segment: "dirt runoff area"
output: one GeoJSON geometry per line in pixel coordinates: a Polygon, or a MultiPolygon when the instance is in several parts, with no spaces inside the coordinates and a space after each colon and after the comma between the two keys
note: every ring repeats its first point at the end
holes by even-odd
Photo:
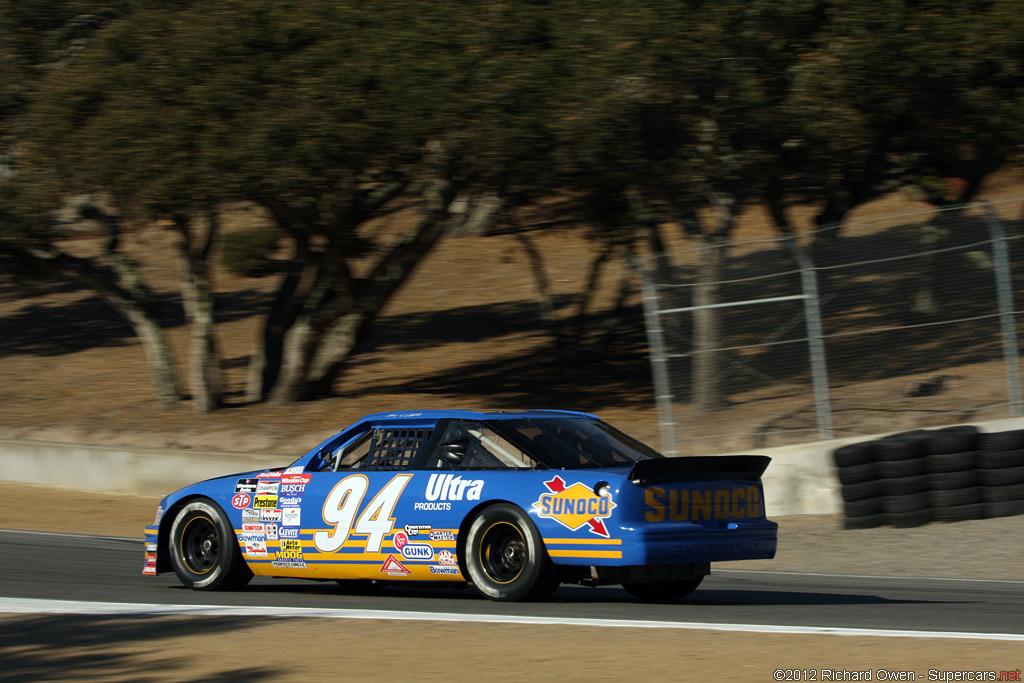
{"type": "MultiPolygon", "coordinates": [[[[1021,643],[999,641],[739,633],[699,630],[583,627],[330,619],[259,619],[240,617],[10,615],[0,615],[0,680],[199,681],[381,680],[449,681],[458,680],[519,681],[532,678],[577,681],[699,680],[773,681],[778,669],[796,670],[797,680],[823,680],[822,671],[871,671],[872,680],[905,671],[942,676],[958,671],[1014,671],[1024,662],[1021,643]]],[[[1024,516],[895,530],[890,528],[845,531],[835,516],[811,515],[780,518],[780,553],[776,560],[736,563],[734,568],[836,573],[1024,580],[1019,539],[1024,538],[1024,516]]],[[[138,537],[153,517],[157,499],[61,490],[0,483],[0,528],[138,537]]]]}

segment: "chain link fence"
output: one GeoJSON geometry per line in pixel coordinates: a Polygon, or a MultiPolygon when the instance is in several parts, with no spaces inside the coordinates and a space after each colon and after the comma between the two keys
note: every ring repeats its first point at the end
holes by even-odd
{"type": "Polygon", "coordinates": [[[682,250],[649,256],[638,262],[664,452],[674,455],[722,452],[1022,415],[1018,343],[1024,287],[1024,201],[1015,199],[888,215],[819,228],[802,235],[716,243],[707,239],[682,250]]]}

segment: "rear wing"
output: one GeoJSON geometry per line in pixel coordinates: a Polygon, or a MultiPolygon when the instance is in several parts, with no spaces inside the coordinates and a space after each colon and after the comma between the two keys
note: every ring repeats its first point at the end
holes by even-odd
{"type": "Polygon", "coordinates": [[[728,455],[724,456],[701,456],[656,458],[636,462],[630,473],[629,478],[634,484],[641,485],[668,482],[726,480],[758,482],[771,461],[770,456],[756,455],[728,455]]]}

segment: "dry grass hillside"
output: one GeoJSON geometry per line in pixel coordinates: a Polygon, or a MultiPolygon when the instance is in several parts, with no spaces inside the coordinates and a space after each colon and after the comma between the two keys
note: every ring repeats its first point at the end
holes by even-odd
{"type": "MultiPolygon", "coordinates": [[[[223,354],[228,406],[209,415],[194,415],[190,403],[162,409],[154,401],[142,352],[129,327],[94,294],[70,279],[20,284],[11,271],[0,271],[0,436],[89,442],[259,452],[299,453],[363,413],[389,409],[550,407],[593,411],[656,446],[659,439],[639,294],[632,292],[627,316],[603,361],[571,368],[559,363],[552,351],[552,338],[539,316],[536,287],[523,246],[508,234],[483,237],[450,237],[428,256],[383,312],[363,352],[350,364],[329,399],[281,407],[243,403],[246,366],[273,283],[271,279],[252,279],[217,271],[214,283],[223,303],[217,334],[223,354]]],[[[553,205],[525,218],[543,255],[554,294],[564,298],[581,290],[596,251],[585,230],[553,205]]],[[[171,233],[154,224],[133,232],[129,244],[147,279],[163,299],[175,356],[184,364],[187,333],[180,309],[174,261],[168,257],[171,233]]],[[[710,433],[737,434],[728,447],[738,449],[755,445],[747,434],[769,421],[802,415],[809,405],[806,393],[774,390],[770,403],[752,395],[700,423],[710,433]]],[[[993,179],[985,191],[988,197],[1008,197],[1024,195],[1024,176],[1010,172],[993,179]]],[[[858,209],[857,216],[903,211],[918,205],[896,195],[858,209]]],[[[769,229],[765,214],[753,209],[741,218],[738,237],[765,234],[769,229]]],[[[813,206],[793,208],[797,226],[808,226],[813,206]]],[[[84,254],[96,246],[87,235],[71,242],[70,247],[84,254]]],[[[259,218],[241,208],[231,216],[235,227],[259,218]]],[[[599,291],[596,314],[611,304],[611,287],[599,291]]],[[[1003,381],[996,366],[979,381],[1003,381]]]]}

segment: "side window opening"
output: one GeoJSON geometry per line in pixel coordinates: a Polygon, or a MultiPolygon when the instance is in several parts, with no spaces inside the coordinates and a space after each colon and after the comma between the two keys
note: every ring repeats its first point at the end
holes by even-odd
{"type": "Polygon", "coordinates": [[[447,428],[439,441],[439,445],[426,465],[428,469],[502,469],[535,468],[536,461],[510,442],[485,425],[479,422],[453,421],[447,428]],[[438,456],[438,452],[447,445],[456,442],[465,442],[465,452],[461,464],[454,465],[438,456]]]}
{"type": "Polygon", "coordinates": [[[398,470],[407,469],[433,431],[429,429],[386,429],[378,428],[368,432],[347,447],[340,448],[322,458],[326,463],[322,469],[336,471],[348,469],[383,470],[398,470]]]}

